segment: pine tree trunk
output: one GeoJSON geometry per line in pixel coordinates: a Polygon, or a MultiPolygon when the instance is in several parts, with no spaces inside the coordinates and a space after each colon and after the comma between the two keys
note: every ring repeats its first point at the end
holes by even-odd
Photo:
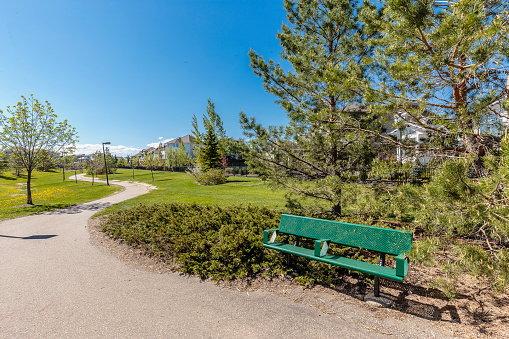
{"type": "Polygon", "coordinates": [[[340,217],[341,215],[341,190],[340,188],[335,190],[337,201],[337,202],[332,208],[332,213],[337,216],[340,217]]]}
{"type": "Polygon", "coordinates": [[[332,207],[332,213],[337,216],[340,217],[341,215],[341,202],[340,200],[337,204],[332,207]]]}
{"type": "Polygon", "coordinates": [[[479,141],[477,135],[465,135],[463,139],[464,140],[465,150],[468,153],[476,155],[476,159],[473,164],[473,167],[477,177],[481,178],[486,177],[488,173],[485,167],[483,158],[485,155],[484,147],[479,141]]]}
{"type": "MultiPolygon", "coordinates": [[[[484,146],[480,143],[479,136],[475,134],[474,125],[474,121],[467,111],[464,110],[467,103],[468,90],[467,85],[468,77],[453,85],[453,95],[455,103],[455,107],[464,131],[463,140],[466,153],[473,154],[477,157],[473,164],[474,170],[476,173],[477,177],[484,177],[488,174],[485,168],[483,157],[485,156],[484,146]]],[[[465,55],[461,55],[458,59],[459,65],[464,66],[466,65],[466,59],[465,55]]],[[[466,72],[463,68],[459,74],[466,72]]]]}

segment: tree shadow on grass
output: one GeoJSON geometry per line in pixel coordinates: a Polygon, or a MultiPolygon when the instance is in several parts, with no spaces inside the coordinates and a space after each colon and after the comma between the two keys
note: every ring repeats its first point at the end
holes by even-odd
{"type": "Polygon", "coordinates": [[[25,209],[29,209],[38,212],[44,212],[67,207],[69,205],[61,204],[53,204],[49,205],[37,204],[22,204],[24,205],[19,205],[12,207],[14,208],[25,209]]]}
{"type": "Polygon", "coordinates": [[[10,180],[14,180],[14,181],[18,179],[19,178],[21,177],[13,177],[2,175],[0,173],[0,179],[10,180]]]}

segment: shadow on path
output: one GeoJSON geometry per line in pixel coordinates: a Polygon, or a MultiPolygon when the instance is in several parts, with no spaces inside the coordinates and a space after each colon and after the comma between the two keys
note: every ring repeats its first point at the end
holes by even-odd
{"type": "Polygon", "coordinates": [[[91,203],[86,203],[78,205],[68,207],[48,212],[45,213],[47,214],[54,215],[71,214],[75,214],[80,213],[84,211],[97,211],[103,209],[112,205],[112,203],[106,202],[93,202],[91,203]]]}
{"type": "Polygon", "coordinates": [[[24,237],[12,236],[4,235],[0,235],[0,237],[7,238],[11,238],[27,240],[35,240],[48,239],[58,236],[56,235],[35,235],[24,237]]]}

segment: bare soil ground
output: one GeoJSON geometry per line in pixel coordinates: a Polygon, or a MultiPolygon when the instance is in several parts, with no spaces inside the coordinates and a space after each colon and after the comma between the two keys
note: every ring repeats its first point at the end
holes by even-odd
{"type": "MultiPolygon", "coordinates": [[[[318,309],[327,314],[333,314],[341,318],[346,316],[335,306],[343,302],[353,304],[360,308],[370,311],[377,318],[403,319],[407,317],[416,317],[430,321],[455,337],[464,338],[509,338],[509,294],[494,295],[492,291],[468,276],[461,277],[458,296],[451,301],[438,290],[428,287],[428,280],[442,273],[438,269],[418,267],[413,265],[403,284],[382,279],[381,293],[395,301],[390,308],[376,308],[363,301],[364,296],[372,291],[372,285],[366,282],[361,276],[345,275],[334,288],[319,286],[307,288],[298,285],[291,276],[281,276],[269,278],[255,277],[228,282],[220,281],[218,285],[244,292],[263,290],[277,294],[318,309]]],[[[101,232],[101,222],[103,218],[90,219],[88,226],[92,243],[105,248],[119,259],[132,265],[158,273],[164,273],[177,271],[178,266],[150,256],[145,251],[131,247],[120,241],[111,238],[101,232]]]]}

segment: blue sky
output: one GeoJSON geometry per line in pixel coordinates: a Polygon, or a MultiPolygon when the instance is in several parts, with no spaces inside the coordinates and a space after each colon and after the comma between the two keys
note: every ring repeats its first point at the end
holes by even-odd
{"type": "Polygon", "coordinates": [[[33,1],[17,0],[1,2],[0,59],[0,109],[15,105],[22,95],[32,94],[41,101],[49,101],[60,119],[67,119],[77,130],[79,135],[78,152],[88,153],[100,147],[101,142],[110,141],[112,152],[119,155],[134,153],[150,144],[191,133],[191,121],[193,113],[200,119],[206,108],[208,98],[212,99],[230,137],[242,137],[237,114],[242,110],[266,125],[286,123],[285,112],[275,103],[276,97],[265,92],[261,79],[255,76],[249,66],[248,51],[253,49],[265,58],[279,60],[280,47],[276,35],[286,17],[282,0],[146,0],[140,1],[118,0],[89,0],[33,1]]]}

